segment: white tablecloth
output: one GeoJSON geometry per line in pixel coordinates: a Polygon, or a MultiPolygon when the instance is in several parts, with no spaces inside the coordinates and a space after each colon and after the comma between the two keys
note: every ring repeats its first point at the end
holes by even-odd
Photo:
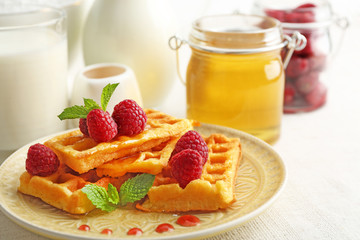
{"type": "MultiPolygon", "coordinates": [[[[288,181],[285,189],[276,202],[261,215],[227,233],[222,234],[211,239],[339,239],[360,239],[360,97],[360,78],[359,74],[360,66],[360,45],[359,41],[360,33],[360,17],[354,19],[348,31],[340,53],[333,62],[332,66],[329,70],[329,77],[331,81],[327,104],[317,111],[302,114],[284,115],[282,123],[282,133],[278,142],[274,145],[274,149],[281,155],[287,167],[288,173],[288,181]]],[[[5,217],[4,213],[0,213],[0,240],[12,239],[25,240],[45,239],[20,227],[5,217]]],[[[159,109],[160,110],[179,117],[185,117],[185,89],[178,80],[168,98],[159,109]]],[[[4,156],[0,156],[0,162],[4,161],[4,156]]]]}

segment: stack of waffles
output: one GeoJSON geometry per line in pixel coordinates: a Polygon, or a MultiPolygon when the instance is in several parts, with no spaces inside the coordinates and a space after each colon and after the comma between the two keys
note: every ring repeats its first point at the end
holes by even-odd
{"type": "Polygon", "coordinates": [[[44,144],[54,151],[61,163],[58,171],[48,177],[34,176],[25,171],[20,177],[20,185],[18,189],[22,193],[36,197],[53,206],[73,214],[84,214],[96,208],[81,190],[87,184],[93,183],[106,188],[109,182],[119,189],[122,183],[139,173],[148,173],[156,175],[155,181],[144,200],[135,205],[138,209],[146,211],[167,212],[181,212],[193,210],[211,211],[228,207],[235,200],[233,188],[235,183],[236,171],[241,158],[240,139],[231,139],[219,134],[210,135],[205,140],[209,148],[209,159],[203,168],[202,177],[189,183],[183,190],[168,173],[167,164],[176,143],[180,137],[195,126],[196,122],[186,119],[179,119],[154,110],[146,109],[147,123],[144,131],[134,136],[118,136],[109,142],[97,143],[89,137],[85,137],[79,130],[71,131],[48,140],[44,144]]]}

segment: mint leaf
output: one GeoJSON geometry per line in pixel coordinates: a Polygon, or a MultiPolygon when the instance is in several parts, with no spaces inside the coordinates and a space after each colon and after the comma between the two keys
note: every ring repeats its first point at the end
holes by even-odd
{"type": "Polygon", "coordinates": [[[129,179],[120,187],[120,195],[116,188],[112,184],[108,183],[108,191],[103,187],[99,186],[95,184],[89,184],[84,186],[81,191],[85,193],[90,201],[98,208],[104,211],[110,212],[116,209],[118,205],[124,206],[128,203],[131,203],[141,199],[146,195],[153,184],[155,179],[155,175],[144,173],[133,178],[129,179]]]}
{"type": "Polygon", "coordinates": [[[155,175],[144,173],[145,174],[138,175],[128,180],[123,184],[122,185],[120,189],[120,204],[123,206],[127,204],[128,203],[132,203],[143,198],[148,192],[151,187],[152,186],[155,179],[155,175]]]}
{"type": "Polygon", "coordinates": [[[96,109],[101,109],[99,105],[93,100],[91,99],[83,98],[85,107],[88,111],[88,114],[91,110],[96,109]]]}
{"type": "Polygon", "coordinates": [[[116,188],[117,187],[114,187],[110,182],[108,185],[108,191],[107,191],[109,198],[109,202],[111,202],[113,204],[118,204],[120,200],[118,192],[116,188]]]}
{"type": "Polygon", "coordinates": [[[106,111],[107,106],[110,99],[117,86],[120,84],[118,83],[114,83],[116,84],[109,84],[104,87],[102,91],[101,98],[101,105],[103,110],[106,111]]]}
{"type": "MultiPolygon", "coordinates": [[[[59,120],[71,119],[82,118],[86,118],[89,112],[94,109],[101,109],[101,108],[94,100],[90,99],[84,98],[84,106],[80,106],[76,105],[71,107],[65,108],[62,113],[58,115],[59,120]]],[[[116,84],[109,84],[104,87],[102,92],[101,99],[101,105],[103,110],[106,111],[107,106],[110,99],[112,95],[119,83],[114,83],[116,84]]]]}
{"type": "Polygon", "coordinates": [[[88,113],[87,109],[83,106],[73,105],[75,106],[69,107],[64,109],[62,113],[58,115],[58,118],[61,120],[68,119],[85,118],[87,118],[86,117],[88,113]]]}
{"type": "MultiPolygon", "coordinates": [[[[110,212],[116,209],[117,205],[111,202],[114,200],[110,200],[109,195],[105,188],[99,186],[95,184],[89,184],[84,186],[81,190],[85,193],[90,201],[98,208],[99,208],[104,211],[110,212]]],[[[114,186],[115,190],[117,189],[114,186]]],[[[112,190],[109,191],[113,191],[113,188],[112,190]]]]}
{"type": "Polygon", "coordinates": [[[86,118],[89,112],[94,109],[100,109],[100,106],[93,100],[84,98],[84,106],[81,106],[75,105],[71,107],[65,108],[62,113],[58,115],[58,118],[61,120],[69,119],[86,118]]]}

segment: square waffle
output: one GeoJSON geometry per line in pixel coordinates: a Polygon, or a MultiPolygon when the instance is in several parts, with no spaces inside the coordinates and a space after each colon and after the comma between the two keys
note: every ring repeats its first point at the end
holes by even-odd
{"type": "Polygon", "coordinates": [[[53,150],[61,162],[65,164],[78,173],[84,173],[114,159],[118,159],[123,157],[132,155],[139,152],[148,150],[164,142],[169,141],[172,137],[180,136],[189,130],[191,130],[196,123],[187,119],[178,119],[155,110],[145,109],[148,120],[144,131],[139,134],[130,137],[126,136],[117,136],[109,142],[97,143],[92,139],[83,135],[78,129],[53,138],[44,143],[47,146],[53,150]]]}
{"type": "Polygon", "coordinates": [[[180,137],[172,138],[169,141],[161,143],[160,145],[154,147],[149,150],[141,152],[128,156],[118,159],[116,159],[101,165],[96,169],[97,175],[100,176],[119,177],[124,175],[129,172],[134,173],[140,172],[143,173],[147,173],[155,175],[160,173],[167,165],[171,154],[179,138],[180,137]]]}
{"type": "Polygon", "coordinates": [[[137,208],[144,211],[161,212],[183,212],[195,210],[206,211],[213,211],[225,208],[235,201],[234,193],[233,189],[235,184],[237,168],[241,160],[242,155],[240,141],[238,138],[228,138],[220,134],[213,134],[205,139],[209,149],[209,158],[204,166],[201,178],[190,182],[184,189],[180,187],[178,183],[167,172],[165,168],[161,174],[157,174],[154,185],[149,190],[147,197],[143,203],[137,204],[137,208]]]}
{"type": "Polygon", "coordinates": [[[110,183],[119,188],[123,182],[127,180],[130,176],[126,174],[124,177],[115,179],[109,178],[99,178],[94,171],[90,171],[87,173],[81,175],[77,174],[63,165],[62,165],[57,172],[47,177],[33,176],[27,172],[24,172],[20,177],[20,184],[17,190],[23,193],[29,195],[39,198],[45,202],[57,208],[73,214],[84,214],[96,208],[81,190],[86,184],[94,183],[100,186],[107,188],[109,182],[110,183]]]}

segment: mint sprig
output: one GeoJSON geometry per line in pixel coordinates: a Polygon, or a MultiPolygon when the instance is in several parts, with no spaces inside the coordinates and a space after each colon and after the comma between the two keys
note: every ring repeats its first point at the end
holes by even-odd
{"type": "Polygon", "coordinates": [[[108,103],[109,102],[112,95],[116,88],[119,84],[120,83],[116,83],[114,84],[109,84],[104,87],[102,92],[101,99],[101,104],[103,111],[107,111],[106,110],[108,103]]]}
{"type": "Polygon", "coordinates": [[[95,184],[90,184],[86,185],[82,188],[82,192],[86,194],[89,200],[98,208],[104,211],[110,212],[116,209],[118,205],[124,206],[128,203],[132,203],[145,197],[152,185],[155,179],[155,175],[143,173],[132,178],[123,183],[120,189],[120,193],[110,182],[108,185],[108,190],[95,184]]]}
{"type": "Polygon", "coordinates": [[[114,83],[116,84],[109,84],[104,87],[102,91],[101,98],[101,108],[95,100],[84,98],[84,105],[82,106],[75,105],[64,109],[62,113],[58,115],[59,120],[71,119],[82,118],[86,118],[89,112],[94,109],[101,109],[105,111],[112,95],[119,83],[114,83]]]}

